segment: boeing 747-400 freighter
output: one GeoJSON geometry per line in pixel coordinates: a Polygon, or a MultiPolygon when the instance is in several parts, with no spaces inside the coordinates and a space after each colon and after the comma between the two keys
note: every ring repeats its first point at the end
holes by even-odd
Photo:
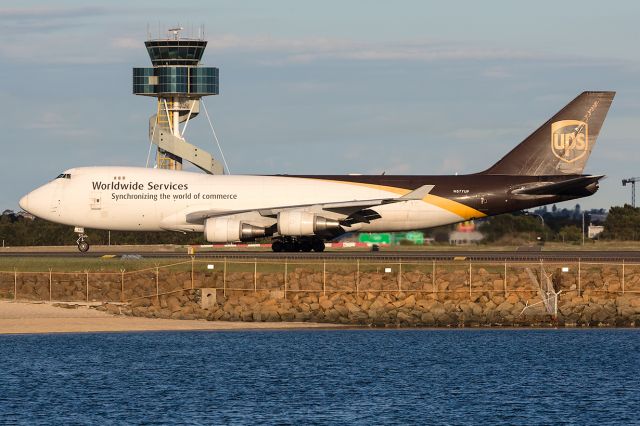
{"type": "Polygon", "coordinates": [[[89,250],[84,228],[131,231],[156,231],[203,232],[207,241],[225,243],[272,237],[273,251],[323,251],[325,241],[347,232],[388,232],[421,229],[485,217],[588,196],[596,192],[602,175],[584,175],[583,171],[614,97],[615,92],[583,92],[493,166],[480,173],[454,176],[324,175],[286,175],[264,176],[238,175],[209,175],[191,172],[129,167],[85,167],[66,170],[50,182],[34,190],[20,200],[20,207],[35,216],[51,221],[74,226],[80,235],[77,242],[80,252],[89,250]]]}

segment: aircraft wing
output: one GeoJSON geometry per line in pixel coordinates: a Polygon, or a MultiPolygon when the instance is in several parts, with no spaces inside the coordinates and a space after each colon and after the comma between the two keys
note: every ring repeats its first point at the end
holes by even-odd
{"type": "Polygon", "coordinates": [[[386,204],[422,199],[425,196],[433,189],[434,185],[424,185],[400,197],[375,199],[306,204],[281,206],[258,209],[226,211],[212,210],[205,210],[193,212],[186,215],[187,222],[192,223],[202,223],[209,218],[220,217],[245,213],[257,212],[262,216],[275,218],[279,212],[290,210],[305,209],[319,212],[326,211],[343,215],[347,217],[349,224],[361,222],[367,222],[380,216],[369,208],[386,204]]]}

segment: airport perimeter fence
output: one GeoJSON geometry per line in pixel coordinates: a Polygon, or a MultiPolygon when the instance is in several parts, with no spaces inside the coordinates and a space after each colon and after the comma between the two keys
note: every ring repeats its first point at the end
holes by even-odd
{"type": "Polygon", "coordinates": [[[279,261],[255,259],[251,260],[225,259],[206,260],[191,258],[190,260],[130,271],[123,270],[108,272],[58,272],[51,269],[43,272],[0,271],[0,298],[57,302],[124,302],[206,288],[224,296],[268,291],[284,299],[303,293],[309,294],[362,293],[428,294],[444,298],[450,297],[476,299],[484,294],[489,298],[517,294],[528,300],[543,300],[551,295],[567,297],[597,296],[614,297],[619,295],[640,293],[640,263],[543,261],[537,262],[401,261],[317,261],[288,259],[279,261]]]}

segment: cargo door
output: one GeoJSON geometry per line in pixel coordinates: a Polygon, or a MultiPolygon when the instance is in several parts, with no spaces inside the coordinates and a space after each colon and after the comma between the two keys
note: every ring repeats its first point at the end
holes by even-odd
{"type": "Polygon", "coordinates": [[[99,192],[95,191],[91,193],[90,204],[91,211],[92,210],[97,211],[102,210],[102,194],[99,192]]]}

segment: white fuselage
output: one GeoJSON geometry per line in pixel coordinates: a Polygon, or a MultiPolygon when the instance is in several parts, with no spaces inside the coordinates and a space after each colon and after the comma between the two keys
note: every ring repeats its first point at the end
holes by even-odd
{"type": "MultiPolygon", "coordinates": [[[[395,188],[357,183],[284,176],[208,175],[199,173],[128,167],[87,167],[67,170],[59,177],[26,195],[20,202],[22,208],[36,216],[55,222],[80,227],[132,231],[155,231],[168,230],[194,232],[203,232],[204,224],[187,221],[187,214],[200,211],[219,212],[219,215],[236,216],[248,223],[258,226],[274,225],[275,218],[261,215],[259,211],[286,206],[303,206],[300,210],[313,212],[316,204],[334,203],[399,197],[408,192],[395,188]]],[[[371,231],[400,231],[424,228],[462,221],[469,218],[430,202],[427,198],[381,205],[375,208],[382,218],[366,223],[360,223],[348,230],[371,231]]],[[[334,213],[334,218],[345,217],[334,213]]]]}

